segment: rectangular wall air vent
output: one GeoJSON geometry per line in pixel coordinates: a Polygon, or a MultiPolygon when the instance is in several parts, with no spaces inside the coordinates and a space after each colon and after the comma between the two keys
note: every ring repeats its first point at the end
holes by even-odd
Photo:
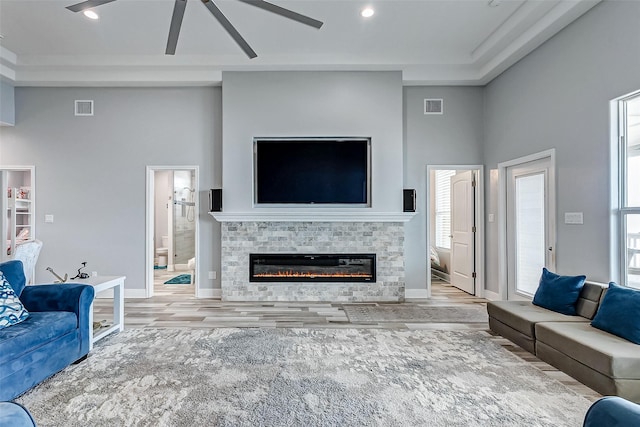
{"type": "Polygon", "coordinates": [[[94,100],[75,100],[75,116],[94,116],[94,100]]]}
{"type": "Polygon", "coordinates": [[[443,99],[424,99],[424,113],[425,115],[430,114],[443,114],[443,99]]]}

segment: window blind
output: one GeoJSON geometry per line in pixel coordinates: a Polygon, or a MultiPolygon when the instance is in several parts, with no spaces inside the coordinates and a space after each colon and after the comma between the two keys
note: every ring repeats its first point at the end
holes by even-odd
{"type": "Polygon", "coordinates": [[[450,177],[456,174],[456,170],[435,170],[435,238],[436,247],[450,249],[450,229],[451,217],[450,194],[450,177]]]}

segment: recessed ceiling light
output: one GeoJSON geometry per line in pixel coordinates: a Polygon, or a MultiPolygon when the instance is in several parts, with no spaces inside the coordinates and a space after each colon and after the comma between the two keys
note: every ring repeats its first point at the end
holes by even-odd
{"type": "Polygon", "coordinates": [[[99,16],[95,11],[91,10],[85,10],[83,13],[86,17],[90,19],[95,20],[99,19],[99,16]]]}
{"type": "Polygon", "coordinates": [[[374,15],[375,11],[370,7],[365,7],[361,12],[361,16],[367,18],[368,18],[374,15]]]}

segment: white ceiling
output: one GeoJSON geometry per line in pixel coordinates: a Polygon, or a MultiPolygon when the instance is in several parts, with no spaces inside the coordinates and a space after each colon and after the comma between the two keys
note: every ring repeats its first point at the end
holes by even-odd
{"type": "Polygon", "coordinates": [[[492,0],[499,5],[492,8],[487,0],[270,0],[276,4],[322,21],[324,26],[318,30],[235,0],[214,0],[218,6],[257,53],[257,58],[249,60],[200,0],[188,0],[175,56],[164,55],[174,0],[119,0],[96,7],[101,19],[94,21],[64,8],[80,0],[0,0],[0,76],[16,85],[186,85],[219,84],[225,70],[401,70],[405,84],[485,84],[595,5],[599,0],[492,0]],[[372,19],[361,18],[360,9],[371,4],[376,12],[372,19]]]}

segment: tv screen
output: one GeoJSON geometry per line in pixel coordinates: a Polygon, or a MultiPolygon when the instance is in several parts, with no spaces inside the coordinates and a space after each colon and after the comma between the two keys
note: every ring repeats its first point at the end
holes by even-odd
{"type": "Polygon", "coordinates": [[[255,139],[255,181],[256,195],[255,199],[257,204],[369,204],[369,176],[370,138],[273,139],[268,139],[255,139]]]}

